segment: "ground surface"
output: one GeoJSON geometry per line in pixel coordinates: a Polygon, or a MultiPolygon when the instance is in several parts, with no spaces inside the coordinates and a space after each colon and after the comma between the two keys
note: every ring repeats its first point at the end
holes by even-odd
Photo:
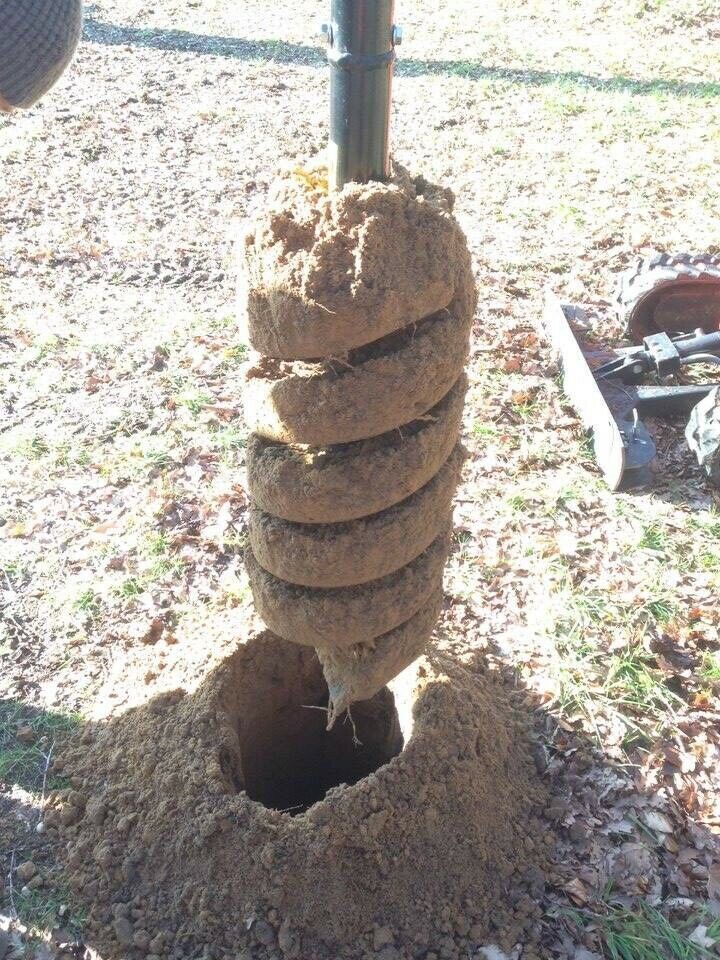
{"type": "MultiPolygon", "coordinates": [[[[718,782],[720,519],[717,499],[672,431],[662,433],[659,480],[651,493],[613,496],[605,490],[533,328],[545,284],[587,307],[601,334],[617,334],[609,306],[615,274],[648,247],[717,251],[720,243],[718,17],[711,2],[669,0],[506,3],[434,5],[424,0],[401,5],[406,38],[395,86],[393,148],[403,164],[457,190],[457,213],[469,236],[480,291],[466,427],[471,458],[458,500],[456,547],[446,578],[447,600],[436,643],[462,658],[479,650],[543,704],[544,751],[537,760],[556,796],[547,814],[558,826],[566,872],[542,896],[544,950],[548,956],[701,957],[715,950],[720,879],[718,782]]],[[[193,690],[234,645],[252,615],[244,572],[243,424],[239,414],[240,366],[245,353],[233,320],[232,242],[241,222],[261,203],[278,164],[315,158],[326,141],[327,73],[310,27],[325,11],[320,3],[142,3],[107,1],[88,7],[85,39],[73,69],[41,107],[3,122],[0,144],[5,189],[0,214],[0,698],[0,848],[6,912],[71,943],[83,925],[53,874],[53,836],[36,832],[43,792],[53,784],[47,755],[76,718],[100,719],[179,685],[193,690]],[[39,880],[14,872],[30,856],[40,865],[39,880]]]]}

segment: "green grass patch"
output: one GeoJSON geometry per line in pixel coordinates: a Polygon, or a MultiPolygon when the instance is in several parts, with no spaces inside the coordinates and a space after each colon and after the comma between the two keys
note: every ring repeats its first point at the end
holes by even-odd
{"type": "Polygon", "coordinates": [[[667,533],[659,523],[655,522],[650,522],[644,526],[637,545],[639,549],[643,549],[661,553],[666,553],[669,543],[667,533]]]}
{"type": "Polygon", "coordinates": [[[580,929],[594,929],[598,933],[603,949],[603,956],[611,960],[704,960],[718,954],[690,939],[691,934],[701,924],[707,926],[707,937],[712,940],[720,938],[720,920],[704,919],[702,914],[696,913],[684,921],[671,921],[660,911],[646,904],[640,904],[636,909],[610,907],[604,915],[587,911],[569,911],[570,916],[580,929]]]}
{"type": "Polygon", "coordinates": [[[245,361],[248,355],[248,347],[244,344],[237,344],[232,346],[225,348],[223,352],[223,358],[227,366],[231,365],[239,364],[245,361]]]}
{"type": "Polygon", "coordinates": [[[73,603],[73,607],[77,610],[92,616],[96,616],[101,612],[102,604],[100,596],[91,588],[87,588],[79,594],[73,603]]]}
{"type": "MultiPolygon", "coordinates": [[[[0,784],[16,785],[28,791],[40,792],[48,766],[48,757],[54,744],[77,728],[81,722],[81,717],[77,714],[39,710],[14,700],[0,700],[0,784]],[[29,727],[32,735],[26,741],[18,739],[18,731],[29,727]]],[[[46,785],[47,789],[56,789],[64,785],[64,778],[47,775],[46,785]]]]}
{"type": "Polygon", "coordinates": [[[720,651],[703,651],[698,673],[701,680],[710,685],[720,683],[720,651]]]}
{"type": "Polygon", "coordinates": [[[472,426],[471,430],[472,436],[478,439],[484,439],[497,436],[498,432],[497,426],[493,423],[476,421],[472,426]]]}
{"type": "Polygon", "coordinates": [[[185,408],[192,414],[196,416],[200,414],[205,407],[213,402],[213,398],[208,394],[194,391],[187,391],[174,397],[174,401],[176,406],[185,408]]]}
{"type": "Polygon", "coordinates": [[[31,935],[46,934],[58,927],[62,927],[76,940],[80,939],[86,920],[86,913],[74,900],[67,887],[62,884],[50,889],[30,890],[25,894],[19,891],[15,894],[15,903],[18,919],[27,926],[31,935]]]}

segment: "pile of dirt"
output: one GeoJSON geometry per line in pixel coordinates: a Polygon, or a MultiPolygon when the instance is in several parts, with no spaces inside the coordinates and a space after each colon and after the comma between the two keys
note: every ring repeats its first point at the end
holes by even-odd
{"type": "Polygon", "coordinates": [[[452,215],[453,194],[396,166],[390,183],[350,184],[332,196],[319,173],[295,172],[280,178],[264,212],[241,246],[241,313],[254,354],[247,366],[244,396],[245,418],[252,432],[247,454],[248,488],[254,505],[249,514],[250,547],[247,566],[257,608],[269,628],[285,638],[315,645],[330,689],[329,725],[355,700],[370,697],[421,654],[431,633],[441,585],[451,507],[465,453],[458,441],[466,379],[463,373],[476,298],[469,254],[462,231],[452,215]]]}
{"type": "Polygon", "coordinates": [[[548,851],[548,832],[536,813],[545,801],[531,760],[526,719],[514,709],[506,692],[484,675],[440,657],[422,658],[388,689],[353,708],[353,717],[326,733],[324,710],[329,695],[314,651],[264,632],[249,639],[192,694],[171,692],[108,722],[88,726],[66,745],[55,769],[71,778],[72,787],[51,797],[45,824],[59,828],[66,847],[68,883],[89,914],[86,942],[107,958],[179,960],[190,956],[241,960],[405,958],[462,958],[477,946],[495,942],[509,948],[518,938],[532,942],[538,931],[538,895],[548,851]]]}

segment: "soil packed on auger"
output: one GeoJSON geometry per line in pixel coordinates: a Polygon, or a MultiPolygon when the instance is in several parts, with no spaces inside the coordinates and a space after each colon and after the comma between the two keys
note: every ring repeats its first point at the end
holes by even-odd
{"type": "Polygon", "coordinates": [[[331,0],[331,22],[322,27],[329,44],[331,118],[328,168],[295,169],[277,179],[266,207],[240,245],[241,294],[238,302],[247,340],[255,353],[246,368],[245,417],[252,434],[247,448],[247,478],[251,504],[246,568],[257,609],[269,628],[287,640],[316,648],[329,687],[328,728],[351,703],[370,698],[421,654],[441,610],[443,568],[449,551],[453,498],[465,454],[458,438],[466,380],[464,373],[476,295],[466,238],[452,214],[453,194],[391,163],[388,144],[390,93],[395,49],[403,34],[392,22],[394,0],[331,0]]]}
{"type": "Polygon", "coordinates": [[[241,317],[247,339],[255,352],[246,369],[245,411],[252,433],[247,452],[250,542],[247,568],[257,608],[268,626],[282,638],[317,648],[330,690],[329,723],[353,702],[371,697],[421,653],[433,629],[441,606],[443,566],[449,549],[452,500],[465,453],[458,441],[468,345],[476,295],[466,239],[452,214],[453,194],[395,165],[389,182],[352,183],[331,194],[322,172],[290,172],[277,180],[266,208],[240,246],[245,289],[241,317]]]}

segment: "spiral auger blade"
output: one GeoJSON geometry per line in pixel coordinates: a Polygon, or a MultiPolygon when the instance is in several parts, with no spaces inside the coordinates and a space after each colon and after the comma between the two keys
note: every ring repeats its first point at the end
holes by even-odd
{"type": "Polygon", "coordinates": [[[251,502],[247,569],[257,609],[270,629],[287,640],[316,647],[329,687],[328,725],[355,701],[369,699],[423,652],[441,610],[443,569],[450,547],[453,499],[465,455],[459,437],[466,382],[464,371],[476,296],[466,239],[452,214],[453,194],[389,163],[388,128],[392,66],[401,32],[392,24],[393,0],[332,0],[332,20],[325,28],[331,66],[331,137],[329,170],[295,170],[279,180],[267,207],[241,245],[244,296],[240,317],[254,353],[246,371],[245,414],[251,433],[247,449],[247,480],[251,502]]]}

